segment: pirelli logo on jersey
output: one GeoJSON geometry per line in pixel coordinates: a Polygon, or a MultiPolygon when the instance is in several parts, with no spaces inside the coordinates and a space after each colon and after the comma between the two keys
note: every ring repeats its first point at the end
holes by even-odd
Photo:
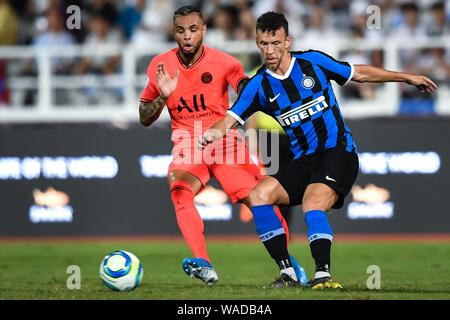
{"type": "Polygon", "coordinates": [[[323,95],[311,101],[282,114],[276,117],[282,126],[288,126],[294,123],[298,122],[311,116],[329,107],[326,101],[323,95]]]}

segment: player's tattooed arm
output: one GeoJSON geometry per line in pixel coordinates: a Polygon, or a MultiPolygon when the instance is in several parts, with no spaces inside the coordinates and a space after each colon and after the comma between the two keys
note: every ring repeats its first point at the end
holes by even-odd
{"type": "Polygon", "coordinates": [[[143,125],[147,127],[157,120],[161,113],[166,102],[166,99],[160,95],[158,98],[153,101],[149,102],[141,101],[139,106],[140,122],[143,125]]]}
{"type": "Polygon", "coordinates": [[[158,87],[160,91],[159,97],[153,101],[149,102],[141,101],[139,110],[140,116],[140,121],[144,126],[148,126],[154,122],[158,118],[161,113],[164,106],[167,100],[176,89],[180,72],[177,70],[172,78],[166,70],[165,64],[161,62],[157,66],[156,78],[158,87]]]}
{"type": "Polygon", "coordinates": [[[431,80],[427,77],[422,75],[411,74],[402,72],[397,72],[391,71],[381,68],[374,67],[369,65],[355,65],[352,80],[356,82],[372,82],[376,83],[391,82],[404,82],[416,86],[419,91],[424,92],[432,93],[437,89],[437,85],[431,80]]]}

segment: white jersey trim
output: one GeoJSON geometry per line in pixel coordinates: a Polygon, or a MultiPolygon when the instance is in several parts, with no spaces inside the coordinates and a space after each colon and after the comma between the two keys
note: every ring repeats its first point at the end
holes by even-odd
{"type": "Polygon", "coordinates": [[[228,114],[234,118],[242,125],[246,124],[245,123],[245,121],[238,115],[234,112],[230,110],[227,110],[227,114],[228,114]]]}

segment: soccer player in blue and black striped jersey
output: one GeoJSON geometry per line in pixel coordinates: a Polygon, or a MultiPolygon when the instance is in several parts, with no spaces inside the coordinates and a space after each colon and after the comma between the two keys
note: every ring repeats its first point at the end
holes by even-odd
{"type": "Polygon", "coordinates": [[[339,85],[344,85],[350,81],[363,82],[405,82],[415,86],[422,92],[433,92],[437,87],[430,79],[424,76],[391,71],[366,65],[352,65],[346,62],[339,61],[322,52],[314,50],[299,52],[290,52],[291,39],[288,30],[288,23],[281,13],[267,12],[258,18],[256,29],[257,37],[256,42],[264,60],[265,64],[247,84],[226,116],[203,134],[199,142],[202,147],[225,135],[228,129],[245,122],[255,111],[262,111],[274,117],[281,125],[290,139],[294,160],[281,166],[276,175],[265,177],[250,194],[250,199],[256,227],[264,231],[260,236],[270,254],[280,267],[280,278],[272,284],[276,287],[283,286],[296,286],[298,282],[290,262],[284,234],[277,233],[279,226],[275,224],[273,204],[292,205],[302,204],[308,231],[308,238],[312,256],[315,261],[315,275],[308,283],[309,287],[316,289],[329,288],[342,288],[341,284],[331,278],[330,256],[333,233],[326,214],[330,209],[341,207],[357,176],[358,170],[357,147],[350,130],[344,121],[331,82],[332,80],[339,85]]]}

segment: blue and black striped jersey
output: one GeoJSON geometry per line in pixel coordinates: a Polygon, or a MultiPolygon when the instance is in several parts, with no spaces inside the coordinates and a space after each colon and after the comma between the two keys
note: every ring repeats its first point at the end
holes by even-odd
{"type": "Polygon", "coordinates": [[[290,138],[291,144],[291,150],[295,159],[321,150],[333,148],[339,145],[344,147],[349,152],[358,152],[351,133],[344,121],[330,81],[333,80],[340,85],[344,85],[352,79],[354,68],[350,63],[338,61],[321,51],[310,50],[302,52],[291,52],[292,58],[289,68],[283,76],[274,73],[264,66],[259,69],[256,75],[252,77],[228,112],[242,124],[255,112],[261,111],[275,118],[290,138]]]}

